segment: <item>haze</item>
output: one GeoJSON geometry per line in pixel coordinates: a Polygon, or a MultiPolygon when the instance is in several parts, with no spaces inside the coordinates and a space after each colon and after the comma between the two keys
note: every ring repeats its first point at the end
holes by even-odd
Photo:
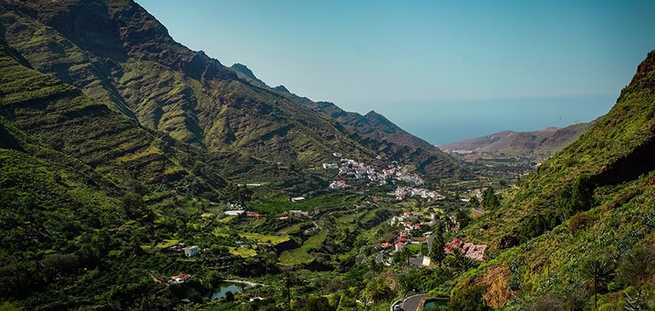
{"type": "Polygon", "coordinates": [[[272,86],[283,84],[294,93],[314,99],[332,101],[344,109],[363,113],[372,110],[382,113],[402,127],[434,144],[440,144],[503,130],[530,130],[591,120],[605,113],[614,103],[620,89],[628,83],[637,65],[655,43],[655,1],[548,1],[467,1],[417,1],[409,8],[396,1],[194,1],[194,7],[182,7],[175,1],[138,0],[138,2],[166,25],[173,38],[196,50],[201,49],[227,66],[237,62],[245,64],[261,79],[272,86]]]}

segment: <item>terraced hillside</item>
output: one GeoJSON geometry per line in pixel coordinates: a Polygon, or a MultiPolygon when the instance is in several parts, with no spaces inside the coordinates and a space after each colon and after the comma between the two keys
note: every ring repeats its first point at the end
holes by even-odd
{"type": "Polygon", "coordinates": [[[179,261],[174,257],[163,256],[160,252],[173,237],[186,238],[197,235],[197,231],[186,234],[187,223],[199,218],[187,205],[189,201],[198,206],[198,196],[192,201],[181,196],[169,196],[162,202],[163,187],[158,191],[144,191],[148,195],[139,194],[139,179],[126,179],[116,184],[115,175],[99,172],[94,167],[42,144],[40,138],[34,138],[17,128],[10,122],[0,116],[0,224],[2,231],[0,238],[0,286],[1,308],[8,310],[20,309],[31,310],[94,308],[123,310],[132,308],[173,309],[176,293],[156,281],[181,269],[190,270],[193,263],[179,261]],[[133,185],[126,189],[125,184],[133,185]]]}
{"type": "Polygon", "coordinates": [[[121,188],[128,188],[132,179],[154,188],[201,194],[206,193],[216,196],[225,183],[221,176],[211,169],[192,172],[194,166],[200,165],[204,160],[203,155],[192,147],[179,143],[170,138],[140,127],[137,123],[110,109],[102,102],[87,97],[76,87],[63,83],[53,76],[43,74],[26,66],[13,56],[10,48],[0,44],[0,116],[35,141],[83,163],[121,188]]]}
{"type": "Polygon", "coordinates": [[[655,255],[655,177],[655,52],[651,52],[639,66],[630,84],[622,90],[616,104],[609,113],[598,120],[576,141],[544,163],[538,171],[521,182],[518,189],[504,194],[503,206],[489,213],[476,223],[466,228],[464,235],[466,239],[490,245],[493,259],[461,279],[452,297],[459,296],[473,288],[483,287],[485,304],[495,307],[514,307],[530,305],[545,308],[589,308],[597,295],[598,305],[606,304],[608,310],[637,304],[642,308],[652,308],[654,295],[652,261],[655,255]]]}
{"type": "Polygon", "coordinates": [[[284,89],[272,89],[243,73],[238,66],[229,68],[201,52],[192,51],[173,40],[164,26],[133,1],[45,1],[25,1],[1,0],[0,29],[7,43],[31,66],[40,72],[52,74],[61,80],[79,88],[89,97],[110,103],[111,108],[133,119],[146,128],[165,133],[179,141],[195,145],[211,153],[235,152],[272,162],[299,163],[305,166],[314,167],[329,159],[332,152],[339,152],[351,158],[373,161],[380,151],[393,150],[387,154],[394,159],[418,166],[419,170],[433,178],[450,177],[460,172],[457,163],[439,150],[423,142],[417,147],[418,139],[398,129],[388,133],[379,128],[371,135],[326,114],[316,114],[314,110],[281,93],[284,89]],[[405,139],[395,139],[400,132],[405,139]]]}

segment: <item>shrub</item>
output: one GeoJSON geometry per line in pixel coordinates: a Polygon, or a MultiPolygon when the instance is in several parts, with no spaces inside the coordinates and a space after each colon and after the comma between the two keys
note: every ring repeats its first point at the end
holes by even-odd
{"type": "Polygon", "coordinates": [[[592,218],[584,213],[578,212],[570,219],[568,224],[569,230],[571,233],[575,234],[578,230],[586,228],[592,220],[592,218]]]}
{"type": "Polygon", "coordinates": [[[550,295],[546,295],[541,297],[536,301],[532,304],[527,307],[526,310],[531,311],[543,311],[560,310],[564,310],[566,303],[561,299],[550,295]]]}
{"type": "Polygon", "coordinates": [[[638,286],[647,282],[655,273],[655,248],[652,244],[644,243],[646,244],[636,245],[635,247],[622,257],[617,270],[617,279],[623,283],[638,286]]]}
{"type": "Polygon", "coordinates": [[[497,197],[493,188],[489,187],[483,192],[482,197],[482,204],[484,208],[490,210],[498,208],[501,204],[499,198],[497,197]]]}
{"type": "Polygon", "coordinates": [[[449,311],[475,311],[490,310],[492,309],[484,304],[483,297],[485,290],[484,286],[478,285],[473,285],[471,286],[466,286],[462,288],[454,290],[450,298],[449,303],[449,311]]]}

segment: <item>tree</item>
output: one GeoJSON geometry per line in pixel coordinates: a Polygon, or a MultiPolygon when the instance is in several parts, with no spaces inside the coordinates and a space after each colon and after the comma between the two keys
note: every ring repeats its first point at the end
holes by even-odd
{"type": "Polygon", "coordinates": [[[391,289],[388,286],[386,282],[382,279],[374,278],[366,284],[366,286],[362,292],[362,295],[366,303],[371,302],[375,303],[376,302],[384,300],[391,297],[393,293],[391,289]]]}
{"type": "Polygon", "coordinates": [[[455,311],[482,311],[491,310],[491,308],[485,305],[483,298],[485,288],[480,285],[476,285],[470,284],[467,286],[454,290],[452,295],[451,295],[448,307],[448,310],[455,311]]]}
{"type": "Polygon", "coordinates": [[[637,245],[624,255],[619,264],[617,270],[617,278],[625,284],[631,284],[629,285],[639,286],[647,282],[651,276],[655,274],[655,251],[655,247],[646,243],[637,245]]]}
{"type": "Polygon", "coordinates": [[[498,208],[501,204],[499,199],[496,195],[494,189],[491,187],[489,187],[483,192],[482,197],[482,205],[485,209],[492,210],[498,208]]]}
{"type": "Polygon", "coordinates": [[[151,221],[154,219],[154,215],[152,211],[147,207],[143,200],[142,196],[136,193],[132,192],[128,192],[123,196],[122,201],[124,209],[128,217],[132,219],[146,221],[151,221]]]}
{"type": "Polygon", "coordinates": [[[466,208],[471,209],[476,209],[481,207],[481,202],[475,196],[470,198],[466,205],[466,208]]]}
{"type": "Polygon", "coordinates": [[[610,260],[605,256],[600,255],[591,257],[584,262],[583,261],[582,271],[585,276],[591,279],[592,283],[592,287],[594,298],[594,309],[597,309],[597,296],[598,290],[602,288],[606,288],[606,284],[610,278],[613,268],[610,260]]]}
{"type": "Polygon", "coordinates": [[[455,248],[452,253],[448,254],[443,260],[442,263],[444,268],[453,272],[460,272],[465,271],[475,266],[475,262],[469,258],[464,255],[460,249],[455,248]]]}
{"type": "Polygon", "coordinates": [[[460,229],[462,229],[467,226],[470,222],[470,217],[467,209],[458,209],[455,216],[457,221],[459,224],[460,229]]]}
{"type": "Polygon", "coordinates": [[[396,261],[399,263],[404,262],[407,264],[409,264],[409,260],[411,256],[411,254],[408,248],[406,247],[404,247],[396,253],[396,261]]]}
{"type": "Polygon", "coordinates": [[[574,183],[568,185],[560,192],[556,202],[556,204],[563,219],[565,219],[579,211],[585,211],[591,208],[594,203],[593,196],[594,184],[590,177],[585,175],[577,177],[574,183]]]}
{"type": "Polygon", "coordinates": [[[311,311],[328,311],[332,310],[332,308],[329,303],[328,299],[322,296],[311,296],[307,298],[305,309],[311,311]]]}
{"type": "Polygon", "coordinates": [[[444,227],[443,223],[439,222],[439,223],[434,229],[432,236],[430,237],[432,240],[432,246],[430,252],[429,257],[436,262],[440,262],[445,256],[444,248],[446,243],[444,237],[444,227]]]}
{"type": "Polygon", "coordinates": [[[223,189],[224,196],[228,202],[235,202],[243,204],[251,199],[253,194],[253,191],[244,186],[240,186],[230,183],[223,189]]]}
{"type": "Polygon", "coordinates": [[[231,291],[227,291],[225,295],[225,301],[229,302],[233,302],[235,298],[233,293],[231,291]]]}

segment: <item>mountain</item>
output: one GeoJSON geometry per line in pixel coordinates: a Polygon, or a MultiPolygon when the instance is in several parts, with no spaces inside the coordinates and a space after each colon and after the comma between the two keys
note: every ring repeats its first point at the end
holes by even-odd
{"type": "Polygon", "coordinates": [[[562,149],[575,140],[589,127],[589,123],[580,123],[561,128],[551,127],[537,131],[526,132],[504,131],[481,137],[464,140],[439,146],[440,149],[450,153],[467,154],[473,154],[478,157],[483,154],[499,156],[519,156],[532,158],[540,160],[562,149]]]}
{"type": "Polygon", "coordinates": [[[80,89],[89,98],[106,103],[108,107],[138,122],[139,126],[165,134],[181,142],[198,147],[209,155],[238,154],[271,163],[296,163],[304,167],[314,167],[332,159],[331,153],[338,152],[348,157],[373,162],[380,153],[404,164],[414,165],[430,179],[435,180],[460,174],[458,163],[439,150],[400,130],[388,134],[380,127],[374,136],[361,132],[357,126],[343,124],[326,113],[316,113],[313,102],[290,94],[285,87],[269,88],[241,63],[228,67],[200,51],[193,51],[174,41],[164,26],[134,1],[78,1],[28,1],[2,0],[1,31],[7,45],[30,67],[80,89]]]}
{"type": "Polygon", "coordinates": [[[148,186],[161,188],[173,191],[211,194],[216,195],[226,183],[217,170],[209,169],[193,171],[193,167],[209,160],[198,149],[178,142],[166,136],[141,127],[120,113],[111,110],[103,103],[88,97],[80,89],[62,82],[53,76],[41,73],[31,68],[17,53],[0,41],[0,118],[23,133],[44,148],[55,150],[88,166],[87,170],[108,176],[117,187],[127,189],[132,181],[148,186]]]}
{"type": "Polygon", "coordinates": [[[651,264],[655,254],[655,190],[655,50],[639,66],[630,84],[622,90],[616,104],[608,114],[595,121],[579,138],[543,163],[537,171],[521,181],[517,187],[504,193],[501,207],[487,212],[480,220],[467,227],[461,235],[466,240],[489,245],[491,259],[459,279],[451,297],[462,297],[480,290],[485,304],[496,308],[511,307],[540,310],[592,308],[595,304],[600,309],[609,310],[632,307],[652,308],[652,286],[655,275],[651,264]]]}
{"type": "MultiPolygon", "coordinates": [[[[179,234],[185,224],[176,224],[179,215],[167,215],[181,210],[188,198],[218,200],[224,199],[226,182],[209,163],[209,159],[196,147],[179,142],[167,136],[142,127],[119,112],[113,111],[104,102],[88,97],[79,89],[33,69],[17,52],[0,41],[0,207],[0,222],[2,229],[0,257],[0,294],[3,309],[12,309],[7,300],[21,300],[24,309],[74,309],[80,306],[93,304],[86,298],[97,297],[106,308],[125,309],[147,297],[168,300],[170,296],[149,280],[146,273],[158,260],[143,255],[150,245],[179,234]],[[138,292],[140,298],[132,301],[130,292],[138,292]]],[[[158,307],[154,308],[171,309],[166,304],[158,307]]]]}

